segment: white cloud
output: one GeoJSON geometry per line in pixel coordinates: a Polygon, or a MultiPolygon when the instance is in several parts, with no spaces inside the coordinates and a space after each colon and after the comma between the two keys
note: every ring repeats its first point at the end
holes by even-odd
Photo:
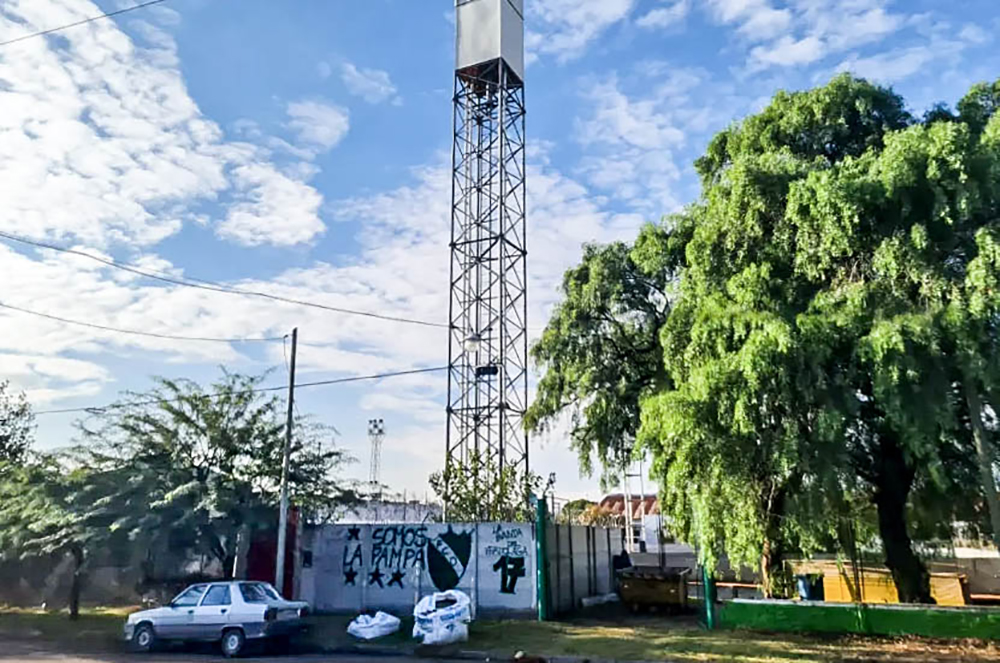
{"type": "Polygon", "coordinates": [[[528,24],[533,28],[526,34],[526,46],[529,52],[528,61],[539,55],[551,55],[561,62],[572,60],[582,55],[591,42],[613,25],[627,18],[636,4],[636,0],[536,0],[526,4],[530,17],[528,24]]]}
{"type": "Polygon", "coordinates": [[[787,9],[776,9],[769,0],[708,0],[707,5],[718,21],[727,24],[738,24],[738,32],[746,38],[754,40],[762,40],[777,36],[787,30],[792,21],[792,13],[787,9]]]}
{"type": "Polygon", "coordinates": [[[612,76],[593,85],[583,96],[592,104],[593,112],[587,119],[577,121],[576,132],[578,140],[585,145],[596,143],[623,144],[644,149],[663,149],[681,144],[684,140],[684,134],[664,111],[658,98],[634,99],[621,92],[618,77],[612,76]]]}
{"type": "Polygon", "coordinates": [[[686,18],[690,10],[690,0],[674,0],[668,7],[659,7],[651,10],[636,21],[636,25],[642,28],[651,29],[661,29],[671,27],[680,23],[686,18]]]}
{"type": "Polygon", "coordinates": [[[759,71],[772,67],[794,67],[808,65],[837,53],[880,41],[897,32],[907,23],[904,15],[888,11],[889,0],[789,0],[783,7],[772,0],[708,0],[710,15],[719,23],[736,26],[736,33],[749,45],[748,62],[750,72],[759,71]]]}
{"type": "Polygon", "coordinates": [[[908,78],[923,71],[934,62],[946,62],[956,65],[967,44],[963,41],[933,38],[930,42],[916,46],[893,49],[867,57],[855,57],[849,58],[840,64],[837,69],[843,71],[849,71],[859,76],[883,83],[894,83],[908,78]]]}
{"type": "Polygon", "coordinates": [[[318,150],[326,151],[336,147],[348,134],[350,127],[350,118],[348,110],[338,106],[316,101],[299,101],[287,104],[287,113],[289,117],[288,127],[296,133],[299,141],[318,150]]]}
{"type": "MultiPolygon", "coordinates": [[[[61,33],[58,38],[39,38],[11,45],[0,52],[0,171],[4,192],[0,199],[0,229],[59,239],[76,238],[93,247],[125,242],[150,245],[178,232],[185,223],[202,217],[196,208],[207,202],[246,208],[245,203],[293,184],[254,189],[234,186],[233,172],[268,164],[268,152],[250,143],[228,142],[217,124],[205,118],[189,95],[179,69],[176,46],[168,32],[140,19],[131,22],[140,38],[135,43],[112,20],[92,22],[61,33]]],[[[100,10],[91,0],[34,0],[0,4],[0,40],[99,14],[100,10]]],[[[173,22],[172,12],[151,12],[145,17],[173,22]]],[[[274,169],[274,179],[286,177],[274,169]]]]}
{"type": "Polygon", "coordinates": [[[979,45],[987,43],[992,40],[993,35],[979,26],[972,24],[966,24],[959,32],[958,37],[964,41],[979,45]]]}
{"type": "Polygon", "coordinates": [[[755,47],[751,52],[750,57],[753,65],[763,68],[771,65],[790,66],[810,64],[826,56],[824,41],[814,36],[805,37],[798,40],[786,36],[770,44],[755,47]]]}
{"type": "Polygon", "coordinates": [[[325,226],[318,216],[323,201],[322,197],[316,190],[300,181],[281,174],[271,165],[258,163],[238,167],[232,173],[236,188],[245,194],[245,200],[230,207],[226,218],[218,227],[217,234],[221,237],[248,246],[267,244],[279,246],[291,246],[312,241],[324,232],[325,226]]]}
{"type": "Polygon", "coordinates": [[[707,72],[681,67],[663,61],[643,61],[634,66],[635,73],[627,76],[611,75],[592,83],[582,94],[585,105],[574,126],[574,138],[586,150],[579,169],[590,185],[625,202],[638,213],[653,217],[674,211],[682,205],[680,154],[690,146],[692,135],[702,139],[707,132],[724,126],[745,103],[737,98],[729,87],[712,80],[707,72]]]}
{"type": "Polygon", "coordinates": [[[344,63],[341,68],[341,79],[351,94],[361,98],[371,104],[378,104],[390,101],[395,105],[402,104],[401,99],[397,96],[398,91],[388,72],[382,70],[370,68],[358,69],[353,63],[344,63]]]}

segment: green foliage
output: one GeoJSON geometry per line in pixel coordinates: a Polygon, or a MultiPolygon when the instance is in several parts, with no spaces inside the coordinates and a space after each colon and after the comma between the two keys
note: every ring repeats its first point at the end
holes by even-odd
{"type": "Polygon", "coordinates": [[[29,404],[24,393],[15,396],[11,391],[9,382],[3,379],[0,383],[0,466],[7,464],[18,464],[23,461],[30,447],[34,431],[34,418],[29,404]]]}
{"type": "MultiPolygon", "coordinates": [[[[225,564],[236,554],[237,531],[275,526],[285,435],[285,409],[282,399],[254,392],[264,378],[226,373],[207,389],[191,381],[157,380],[157,387],[148,393],[132,394],[81,426],[82,444],[73,451],[74,461],[91,471],[121,477],[121,481],[108,497],[122,505],[114,526],[154,549],[186,548],[209,554],[225,564]]],[[[335,516],[339,508],[355,500],[351,486],[338,479],[337,472],[351,458],[331,443],[332,433],[325,427],[299,416],[293,427],[289,481],[290,501],[310,521],[322,521],[335,516]]]]}
{"type": "Polygon", "coordinates": [[[542,336],[531,352],[534,362],[545,370],[535,399],[526,416],[526,427],[536,431],[553,426],[567,410],[571,420],[571,447],[577,452],[582,472],[593,474],[595,458],[604,471],[604,484],[614,480],[631,449],[639,424],[639,405],[642,395],[665,379],[658,333],[668,314],[668,283],[683,254],[683,243],[678,239],[686,230],[680,220],[677,228],[646,226],[633,247],[622,243],[585,247],[583,262],[566,273],[562,286],[564,301],[557,307],[542,336]]]}
{"type": "MultiPolygon", "coordinates": [[[[926,598],[926,574],[912,550],[907,529],[944,534],[954,519],[981,518],[993,489],[991,480],[971,490],[968,480],[976,474],[975,429],[986,414],[978,404],[981,396],[998,412],[1000,385],[997,347],[1000,295],[1000,119],[997,114],[1000,84],[977,86],[960,104],[957,116],[941,106],[917,123],[894,92],[845,75],[814,91],[777,94],[768,108],[718,134],[696,165],[703,182],[702,197],[673,222],[672,246],[647,241],[640,261],[638,245],[630,256],[671,293],[671,307],[659,334],[665,375],[618,391],[641,396],[640,444],[654,456],[652,474],[661,481],[663,506],[680,537],[697,545],[703,561],[711,566],[725,552],[733,563],[762,564],[766,590],[772,588],[770,573],[785,552],[848,547],[844,523],[874,522],[863,501],[874,506],[888,560],[904,597],[926,598]]],[[[575,385],[596,366],[616,362],[612,352],[602,360],[583,356],[568,378],[556,371],[553,383],[575,385]]],[[[601,348],[607,329],[597,328],[592,347],[601,348]]],[[[593,260],[593,248],[578,271],[593,260]]]]}
{"type": "MultiPolygon", "coordinates": [[[[88,561],[97,554],[120,564],[155,563],[158,555],[168,553],[175,559],[202,553],[218,560],[228,573],[237,550],[238,534],[275,526],[285,432],[283,403],[276,397],[266,397],[255,391],[262,378],[227,374],[207,389],[189,381],[159,380],[156,388],[145,394],[132,394],[80,425],[81,444],[65,453],[35,456],[0,481],[0,553],[5,559],[71,554],[76,561],[72,604],[76,605],[88,561]]],[[[338,479],[337,472],[351,458],[332,444],[326,428],[299,416],[294,429],[290,475],[291,502],[309,521],[323,521],[355,500],[351,486],[338,479]]]]}
{"type": "Polygon", "coordinates": [[[535,518],[534,508],[529,505],[528,494],[540,494],[543,481],[540,476],[530,473],[526,476],[508,464],[500,470],[494,458],[473,453],[462,466],[455,465],[430,475],[429,482],[439,501],[446,505],[445,516],[448,522],[533,522],[535,518]],[[487,486],[486,481],[494,482],[487,486]]]}

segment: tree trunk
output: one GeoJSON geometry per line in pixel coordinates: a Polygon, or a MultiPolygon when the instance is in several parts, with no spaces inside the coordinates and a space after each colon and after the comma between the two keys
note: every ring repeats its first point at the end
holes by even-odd
{"type": "Polygon", "coordinates": [[[783,556],[778,543],[767,537],[763,543],[760,567],[761,581],[761,587],[764,597],[769,599],[781,594],[781,575],[783,571],[783,556]]]}
{"type": "Polygon", "coordinates": [[[990,515],[993,542],[1000,551],[1000,503],[993,471],[992,455],[982,418],[983,407],[977,386],[972,378],[966,373],[964,381],[964,387],[968,404],[980,474],[980,479],[990,515]]]}
{"type": "Polygon", "coordinates": [[[882,431],[879,441],[879,451],[874,473],[875,494],[874,499],[878,514],[879,530],[886,556],[886,565],[890,569],[901,603],[934,603],[930,591],[930,577],[924,564],[914,552],[906,523],[906,507],[915,472],[906,459],[892,432],[882,431]]]}
{"type": "Polygon", "coordinates": [[[786,570],[784,566],[784,549],[780,518],[784,511],[784,490],[779,489],[770,501],[767,508],[767,522],[762,550],[760,567],[762,590],[765,598],[784,598],[787,591],[787,585],[786,570]]]}
{"type": "Polygon", "coordinates": [[[245,575],[247,566],[247,556],[249,552],[251,535],[249,527],[245,524],[240,526],[237,532],[233,555],[232,574],[232,579],[243,579],[245,575]]]}
{"type": "Polygon", "coordinates": [[[83,577],[83,567],[85,559],[82,547],[74,545],[70,550],[74,560],[74,565],[71,583],[69,601],[69,615],[71,620],[77,620],[79,617],[79,608],[83,577]]]}

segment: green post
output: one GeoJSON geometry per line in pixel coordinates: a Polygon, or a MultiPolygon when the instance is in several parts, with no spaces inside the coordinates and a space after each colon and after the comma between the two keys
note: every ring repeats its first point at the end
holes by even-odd
{"type": "Polygon", "coordinates": [[[547,540],[546,536],[547,528],[547,506],[545,497],[536,500],[536,520],[535,524],[536,530],[536,578],[538,614],[538,621],[547,621],[549,617],[549,588],[548,573],[547,540]]]}
{"type": "Polygon", "coordinates": [[[705,608],[705,614],[706,626],[708,630],[714,630],[716,626],[716,613],[715,615],[717,596],[717,592],[714,575],[709,571],[708,567],[703,567],[703,593],[705,608]]]}

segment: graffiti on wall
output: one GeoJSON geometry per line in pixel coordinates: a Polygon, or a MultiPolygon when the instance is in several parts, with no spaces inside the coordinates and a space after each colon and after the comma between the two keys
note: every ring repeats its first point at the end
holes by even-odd
{"type": "Polygon", "coordinates": [[[360,538],[361,527],[354,526],[347,529],[348,537],[343,552],[343,563],[344,585],[356,586],[358,571],[354,566],[363,569],[364,563],[362,544],[360,538]]]}
{"type": "Polygon", "coordinates": [[[427,554],[428,572],[435,587],[440,591],[447,591],[457,587],[465,573],[472,553],[473,532],[472,528],[457,532],[450,525],[446,532],[441,533],[428,541],[427,554]]]}
{"type": "Polygon", "coordinates": [[[372,526],[367,558],[361,535],[362,528],[358,526],[347,527],[347,537],[343,551],[343,586],[356,586],[360,577],[371,587],[404,589],[404,581],[409,573],[418,574],[426,568],[435,587],[441,592],[457,587],[465,573],[472,555],[473,532],[471,528],[457,531],[451,526],[444,532],[434,535],[429,535],[427,526],[421,525],[372,526]]]}
{"type": "Polygon", "coordinates": [[[519,527],[504,526],[498,524],[492,528],[490,543],[484,548],[484,554],[491,559],[496,558],[492,568],[500,574],[500,592],[506,594],[516,594],[517,580],[526,576],[526,564],[525,559],[528,554],[527,543],[524,539],[524,530],[519,527]]]}
{"type": "Polygon", "coordinates": [[[425,550],[427,543],[427,526],[411,526],[399,525],[395,526],[374,527],[372,531],[370,563],[369,567],[374,567],[369,576],[369,585],[385,588],[391,587],[404,588],[404,578],[413,568],[422,569],[425,563],[425,550]]]}

